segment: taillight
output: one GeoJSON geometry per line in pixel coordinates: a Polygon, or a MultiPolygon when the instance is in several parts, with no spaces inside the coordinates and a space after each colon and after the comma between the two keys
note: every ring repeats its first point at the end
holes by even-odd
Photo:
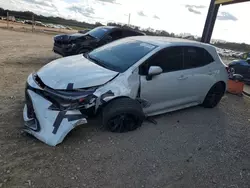
{"type": "Polygon", "coordinates": [[[228,74],[228,77],[229,79],[233,77],[233,73],[229,67],[227,66],[225,66],[225,68],[228,74]]]}
{"type": "Polygon", "coordinates": [[[225,66],[226,70],[229,75],[230,71],[230,70],[228,66],[225,66]]]}

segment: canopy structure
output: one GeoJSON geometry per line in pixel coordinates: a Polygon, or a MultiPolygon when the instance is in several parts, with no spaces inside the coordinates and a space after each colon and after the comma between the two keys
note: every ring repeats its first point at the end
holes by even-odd
{"type": "Polygon", "coordinates": [[[227,5],[239,3],[245,2],[249,1],[250,3],[250,0],[211,0],[211,1],[208,12],[207,17],[203,31],[202,38],[201,37],[201,42],[208,43],[210,43],[211,38],[213,31],[215,23],[219,9],[220,6],[223,5],[227,5]]]}

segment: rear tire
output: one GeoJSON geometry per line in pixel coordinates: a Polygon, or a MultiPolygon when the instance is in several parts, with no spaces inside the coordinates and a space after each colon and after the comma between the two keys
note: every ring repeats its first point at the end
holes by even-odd
{"type": "Polygon", "coordinates": [[[214,108],[219,103],[225,92],[225,87],[223,83],[219,82],[220,83],[216,83],[209,91],[206,96],[202,105],[206,108],[214,108]]]}
{"type": "Polygon", "coordinates": [[[112,101],[108,104],[102,109],[103,115],[103,124],[106,129],[112,132],[118,132],[120,133],[125,132],[132,131],[136,129],[141,126],[144,119],[144,114],[142,110],[142,108],[138,102],[129,98],[119,98],[121,99],[116,99],[112,101]]]}

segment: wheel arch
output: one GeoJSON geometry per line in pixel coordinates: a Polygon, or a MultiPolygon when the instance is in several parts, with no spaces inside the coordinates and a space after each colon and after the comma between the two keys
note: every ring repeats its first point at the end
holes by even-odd
{"type": "Polygon", "coordinates": [[[221,84],[223,87],[224,93],[226,90],[226,86],[227,84],[223,81],[219,81],[215,83],[212,87],[213,87],[218,84],[221,84]]]}
{"type": "Polygon", "coordinates": [[[127,96],[119,96],[115,97],[105,102],[98,107],[96,111],[96,114],[100,113],[104,107],[108,105],[109,103],[114,101],[117,100],[124,98],[126,98],[139,102],[135,99],[133,99],[127,96]]]}
{"type": "Polygon", "coordinates": [[[222,85],[225,93],[226,89],[226,83],[225,82],[221,80],[222,81],[218,81],[215,83],[209,88],[208,89],[205,94],[204,98],[202,99],[202,103],[203,102],[210,90],[214,87],[219,84],[223,84],[222,85]]]}

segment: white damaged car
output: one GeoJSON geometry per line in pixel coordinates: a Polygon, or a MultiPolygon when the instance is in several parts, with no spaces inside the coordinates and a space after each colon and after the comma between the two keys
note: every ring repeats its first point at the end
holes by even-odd
{"type": "Polygon", "coordinates": [[[102,125],[112,132],[123,132],[135,130],[141,125],[145,117],[159,114],[201,104],[205,107],[211,108],[216,106],[224,94],[226,87],[228,76],[225,65],[223,64],[214,47],[210,45],[197,42],[180,39],[176,39],[161,37],[140,36],[122,39],[111,43],[96,49],[88,54],[72,56],[55,60],[41,68],[38,72],[30,75],[27,80],[25,92],[26,103],[23,112],[23,116],[25,123],[25,130],[40,140],[52,146],[54,146],[62,142],[66,135],[76,126],[86,124],[89,115],[95,115],[101,113],[102,117],[102,125]]]}

